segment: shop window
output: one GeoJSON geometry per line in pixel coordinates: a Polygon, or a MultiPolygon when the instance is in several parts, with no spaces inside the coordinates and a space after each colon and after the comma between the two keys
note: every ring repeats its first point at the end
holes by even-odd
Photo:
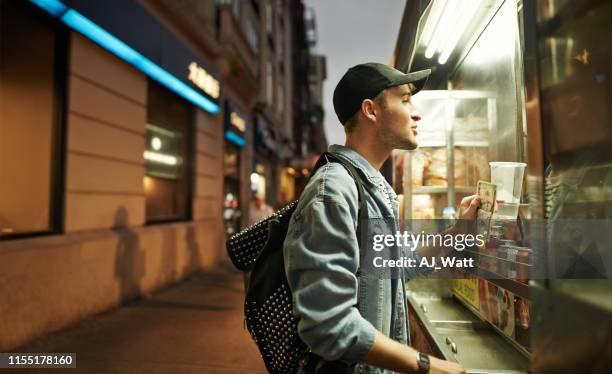
{"type": "Polygon", "coordinates": [[[155,223],[190,219],[191,211],[191,192],[192,138],[192,129],[193,115],[192,106],[155,82],[150,80],[148,87],[148,101],[146,130],[145,167],[144,187],[146,199],[146,217],[148,223],[155,223]]]}
{"type": "Polygon", "coordinates": [[[53,19],[26,3],[12,1],[1,1],[0,6],[0,78],[1,86],[0,109],[0,236],[4,238],[57,232],[61,230],[62,185],[61,168],[63,110],[66,82],[66,53],[67,31],[53,19]]]}
{"type": "Polygon", "coordinates": [[[236,146],[228,142],[224,143],[224,200],[223,205],[224,209],[223,213],[226,233],[229,237],[240,230],[241,215],[240,198],[240,149],[236,146]]]}

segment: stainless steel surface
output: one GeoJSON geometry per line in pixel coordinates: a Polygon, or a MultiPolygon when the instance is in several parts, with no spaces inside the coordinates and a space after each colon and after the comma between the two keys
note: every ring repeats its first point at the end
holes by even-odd
{"type": "Polygon", "coordinates": [[[526,143],[526,182],[526,187],[529,205],[529,212],[532,219],[539,219],[544,218],[544,163],[543,140],[541,117],[540,88],[538,76],[538,65],[536,43],[535,3],[531,1],[526,1],[523,7],[524,31],[525,39],[523,47],[524,84],[527,133],[530,137],[526,143]]]}
{"type": "Polygon", "coordinates": [[[408,283],[407,299],[425,328],[431,335],[436,348],[441,351],[445,359],[461,363],[467,368],[469,373],[526,373],[529,369],[529,360],[520,353],[486,323],[480,319],[450,295],[450,282],[445,280],[413,280],[408,283]],[[423,313],[423,305],[428,313],[423,313]]]}
{"type": "Polygon", "coordinates": [[[427,313],[427,309],[425,305],[423,304],[420,305],[420,306],[423,312],[423,313],[427,313]]]}
{"type": "Polygon", "coordinates": [[[451,76],[453,91],[461,91],[465,90],[491,93],[493,98],[488,103],[484,102],[488,107],[486,112],[489,117],[489,161],[520,161],[524,159],[521,146],[526,135],[523,131],[524,104],[521,92],[523,88],[522,55],[519,40],[517,9],[516,1],[508,0],[502,2],[495,14],[451,76]]]}

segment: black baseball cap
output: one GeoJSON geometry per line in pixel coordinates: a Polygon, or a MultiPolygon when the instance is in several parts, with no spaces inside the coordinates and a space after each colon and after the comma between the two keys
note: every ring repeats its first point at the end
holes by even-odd
{"type": "Polygon", "coordinates": [[[334,90],[333,99],[334,108],[340,122],[344,125],[360,108],[364,99],[372,99],[385,89],[396,86],[411,83],[416,87],[412,94],[414,94],[422,89],[431,73],[431,69],[408,73],[403,73],[396,69],[384,64],[371,62],[357,65],[349,69],[341,79],[334,90]]]}

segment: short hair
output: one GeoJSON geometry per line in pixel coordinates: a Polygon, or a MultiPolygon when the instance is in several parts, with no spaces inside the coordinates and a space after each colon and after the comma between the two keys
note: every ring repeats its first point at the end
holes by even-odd
{"type": "MultiPolygon", "coordinates": [[[[350,133],[354,131],[357,125],[357,121],[359,110],[350,118],[350,119],[345,122],[344,126],[346,133],[350,133]]],[[[372,100],[382,107],[385,108],[387,104],[385,94],[384,94],[386,90],[383,90],[375,96],[372,100]]]]}

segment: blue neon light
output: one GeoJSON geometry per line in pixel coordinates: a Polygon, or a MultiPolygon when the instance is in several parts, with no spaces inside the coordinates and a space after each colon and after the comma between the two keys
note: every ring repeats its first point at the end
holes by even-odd
{"type": "Polygon", "coordinates": [[[162,68],[99,26],[73,9],[67,7],[59,1],[55,0],[29,0],[58,18],[67,25],[90,39],[109,51],[132,65],[150,77],[199,107],[212,114],[218,113],[220,109],[218,105],[209,99],[202,95],[162,68]]]}
{"type": "Polygon", "coordinates": [[[43,9],[49,13],[56,17],[60,17],[69,9],[61,1],[55,0],[31,0],[31,2],[43,9]]]}
{"type": "Polygon", "coordinates": [[[233,132],[229,131],[226,131],[225,134],[225,138],[230,141],[237,145],[237,146],[242,147],[245,145],[245,140],[241,137],[233,132]]]}

